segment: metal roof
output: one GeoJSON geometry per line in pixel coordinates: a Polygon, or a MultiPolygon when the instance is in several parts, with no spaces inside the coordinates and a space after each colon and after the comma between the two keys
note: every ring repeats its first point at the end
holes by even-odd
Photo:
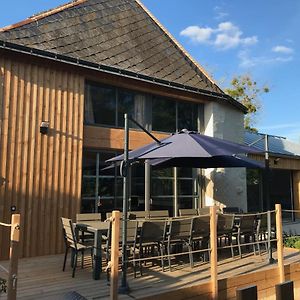
{"type": "MultiPolygon", "coordinates": [[[[272,136],[273,135],[268,135],[268,141],[269,153],[281,155],[294,156],[300,157],[300,144],[290,141],[282,137],[272,136]]],[[[264,138],[265,134],[257,133],[246,131],[244,137],[244,143],[248,145],[252,145],[263,152],[265,149],[265,142],[264,138]]]]}

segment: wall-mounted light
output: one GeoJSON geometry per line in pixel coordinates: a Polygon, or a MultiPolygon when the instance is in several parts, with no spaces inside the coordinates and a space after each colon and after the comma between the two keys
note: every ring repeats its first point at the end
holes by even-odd
{"type": "Polygon", "coordinates": [[[275,158],[274,161],[274,165],[277,165],[280,159],[281,158],[275,158]]]}
{"type": "Polygon", "coordinates": [[[44,134],[48,134],[49,130],[49,122],[47,121],[42,121],[40,125],[40,133],[44,134]]]}

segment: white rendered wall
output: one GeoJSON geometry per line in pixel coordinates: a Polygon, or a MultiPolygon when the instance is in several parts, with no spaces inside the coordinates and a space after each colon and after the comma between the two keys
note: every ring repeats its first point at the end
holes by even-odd
{"type": "MultiPolygon", "coordinates": [[[[204,173],[206,182],[205,187],[205,205],[220,204],[227,206],[240,207],[243,211],[247,211],[247,200],[246,177],[246,168],[219,168],[217,169],[205,169],[204,173]]],[[[228,105],[223,105],[216,102],[205,104],[204,111],[204,133],[207,135],[232,141],[240,143],[243,143],[244,133],[243,125],[244,119],[244,114],[240,111],[228,105]]]]}

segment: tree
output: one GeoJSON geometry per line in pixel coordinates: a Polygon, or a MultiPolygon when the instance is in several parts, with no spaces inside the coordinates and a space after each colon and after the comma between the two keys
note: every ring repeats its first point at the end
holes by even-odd
{"type": "Polygon", "coordinates": [[[235,77],[230,81],[231,86],[224,91],[233,98],[244,105],[248,111],[244,119],[244,127],[249,130],[256,132],[258,131],[254,126],[256,122],[256,118],[258,113],[261,108],[261,102],[259,96],[262,94],[269,92],[269,87],[265,85],[263,86],[258,86],[256,81],[253,80],[250,75],[240,75],[235,77]]]}

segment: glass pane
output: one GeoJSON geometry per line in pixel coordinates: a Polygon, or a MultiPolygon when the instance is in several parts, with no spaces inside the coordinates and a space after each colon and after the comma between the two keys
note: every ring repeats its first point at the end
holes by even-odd
{"type": "Polygon", "coordinates": [[[178,188],[178,194],[181,195],[193,195],[193,180],[191,179],[179,179],[177,180],[178,188]]]}
{"type": "MultiPolygon", "coordinates": [[[[118,122],[117,126],[122,127],[124,127],[124,114],[126,113],[130,116],[134,118],[134,94],[131,92],[123,91],[119,91],[118,98],[118,122]]],[[[133,127],[133,123],[131,122],[129,122],[129,126],[132,127],[133,127]]]]}
{"type": "Polygon", "coordinates": [[[175,132],[176,130],[176,103],[175,101],[162,98],[154,97],[152,103],[152,130],[166,132],[175,132]]]}
{"type": "Polygon", "coordinates": [[[193,208],[193,197],[179,197],[178,200],[179,209],[189,209],[193,208]]]}
{"type": "Polygon", "coordinates": [[[100,177],[99,180],[99,191],[100,199],[104,197],[114,197],[114,190],[115,192],[114,183],[115,181],[114,177],[108,177],[110,178],[104,177],[100,177]]]}
{"type": "Polygon", "coordinates": [[[81,213],[90,213],[94,212],[95,206],[95,200],[93,199],[88,198],[88,199],[83,198],[81,204],[81,213]]]}
{"type": "Polygon", "coordinates": [[[260,202],[262,190],[260,189],[262,188],[261,171],[256,169],[247,169],[247,199],[248,211],[251,212],[256,212],[261,210],[261,206],[260,202]]]}
{"type": "Polygon", "coordinates": [[[152,197],[151,206],[151,210],[168,210],[169,212],[169,216],[173,216],[173,197],[152,197]]]}
{"type": "Polygon", "coordinates": [[[94,124],[107,125],[116,126],[116,97],[115,88],[103,86],[99,85],[95,83],[88,82],[86,85],[85,110],[85,122],[89,124],[94,124]]]}
{"type": "Polygon", "coordinates": [[[178,167],[177,170],[177,174],[178,178],[192,178],[193,176],[193,170],[192,168],[188,168],[178,167]]]}
{"type": "Polygon", "coordinates": [[[167,179],[161,179],[153,178],[152,181],[152,193],[150,193],[154,196],[172,196],[173,194],[173,180],[167,179]]]}
{"type": "Polygon", "coordinates": [[[85,151],[84,149],[83,153],[82,170],[82,174],[85,175],[96,175],[96,169],[97,153],[95,152],[85,151]]]}
{"type": "Polygon", "coordinates": [[[82,197],[95,197],[96,185],[96,177],[92,178],[89,178],[83,177],[82,182],[82,197]]]}
{"type": "Polygon", "coordinates": [[[165,169],[152,169],[152,178],[157,177],[163,177],[168,178],[172,177],[173,179],[173,168],[167,168],[165,169]]]}
{"type": "Polygon", "coordinates": [[[178,130],[186,129],[196,131],[198,130],[197,126],[198,106],[198,105],[194,103],[182,102],[178,102],[178,130]]]}

